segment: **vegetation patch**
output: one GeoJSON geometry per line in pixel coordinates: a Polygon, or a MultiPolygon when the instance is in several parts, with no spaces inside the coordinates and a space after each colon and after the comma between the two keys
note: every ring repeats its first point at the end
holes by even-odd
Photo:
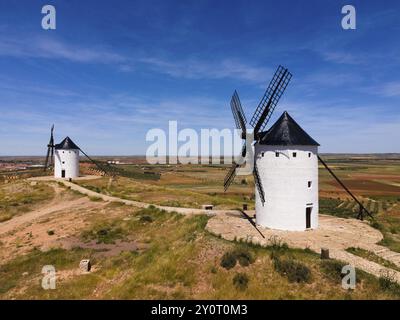
{"type": "Polygon", "coordinates": [[[339,199],[329,198],[320,198],[319,201],[319,212],[323,214],[331,215],[343,218],[354,218],[356,214],[352,207],[345,206],[341,205],[343,201],[339,199]]]}
{"type": "Polygon", "coordinates": [[[247,289],[249,281],[249,278],[246,273],[238,273],[234,276],[233,281],[233,285],[234,285],[236,289],[243,291],[243,290],[247,289]]]}
{"type": "Polygon", "coordinates": [[[240,265],[244,267],[248,266],[254,262],[254,258],[248,249],[247,249],[243,247],[239,247],[235,249],[227,252],[222,256],[220,264],[222,267],[228,270],[234,267],[238,261],[240,265]]]}
{"type": "Polygon", "coordinates": [[[379,278],[379,284],[381,289],[385,291],[387,291],[400,296],[400,286],[395,279],[395,277],[393,273],[391,272],[384,272],[379,278]]]}
{"type": "Polygon", "coordinates": [[[329,260],[322,260],[320,264],[321,270],[328,278],[334,282],[340,283],[340,282],[344,276],[344,274],[342,274],[342,270],[346,263],[337,260],[333,260],[331,259],[329,260]]]}
{"type": "Polygon", "coordinates": [[[82,232],[81,237],[85,241],[95,240],[97,244],[103,243],[106,244],[114,244],[116,240],[122,239],[125,237],[125,233],[123,229],[118,225],[118,221],[110,224],[105,223],[101,223],[93,227],[92,229],[82,232]]]}
{"type": "Polygon", "coordinates": [[[366,259],[377,263],[385,267],[387,267],[400,272],[400,268],[394,263],[381,257],[370,251],[364,249],[351,247],[352,248],[348,248],[345,250],[355,255],[362,257],[366,259]]]}
{"type": "Polygon", "coordinates": [[[2,222],[11,219],[13,216],[25,213],[31,210],[35,206],[50,200],[54,197],[54,189],[46,184],[40,183],[32,186],[27,181],[21,181],[8,185],[2,185],[0,188],[0,222],[2,222]]]}
{"type": "MultiPolygon", "coordinates": [[[[18,288],[19,284],[25,281],[30,281],[34,284],[31,288],[31,293],[37,298],[43,295],[46,291],[41,288],[39,279],[43,278],[42,277],[41,271],[44,265],[53,265],[57,272],[72,268],[77,268],[79,264],[79,261],[85,258],[90,258],[92,262],[95,261],[92,255],[92,251],[78,248],[67,251],[63,249],[51,249],[45,252],[34,250],[28,254],[17,258],[3,265],[0,265],[0,295],[5,293],[14,288],[18,288]]],[[[50,291],[60,291],[60,288],[56,288],[59,290],[47,290],[50,291]]],[[[80,284],[84,287],[84,282],[80,284]]],[[[82,288],[77,292],[77,293],[81,292],[82,288]]]]}
{"type": "Polygon", "coordinates": [[[296,283],[305,282],[310,282],[311,278],[311,270],[304,264],[298,261],[290,259],[282,259],[276,256],[274,258],[274,267],[277,272],[283,276],[287,277],[290,282],[298,282],[296,283]]]}

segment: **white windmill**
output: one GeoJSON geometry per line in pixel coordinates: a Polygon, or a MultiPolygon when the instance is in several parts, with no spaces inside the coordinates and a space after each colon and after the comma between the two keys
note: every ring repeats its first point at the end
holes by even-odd
{"type": "MultiPolygon", "coordinates": [[[[117,176],[122,176],[130,178],[134,177],[135,173],[118,168],[107,163],[103,163],[100,161],[94,160],[90,157],[77,145],[68,136],[58,144],[54,144],[54,125],[52,125],[51,130],[50,139],[47,148],[47,152],[44,169],[46,171],[48,167],[54,165],[54,177],[56,178],[73,179],[79,177],[79,171],[80,153],[81,153],[100,170],[103,175],[108,175],[113,179],[117,176]]],[[[154,173],[150,178],[159,179],[159,175],[154,173]]]]}
{"type": "MultiPolygon", "coordinates": [[[[287,112],[284,112],[274,125],[264,131],[279,100],[286,88],[292,76],[288,69],[279,66],[272,79],[249,124],[254,128],[254,165],[253,174],[255,183],[256,215],[256,223],[261,226],[276,229],[296,231],[318,228],[318,159],[338,182],[360,206],[358,217],[362,219],[364,211],[370,215],[368,211],[346,187],[318,155],[318,148],[319,144],[304,131],[287,112]]],[[[242,131],[242,139],[246,138],[246,119],[236,90],[231,98],[231,107],[237,128],[242,131]]],[[[236,169],[241,166],[234,162],[224,180],[224,186],[225,192],[233,181],[236,175],[236,169]]],[[[246,143],[242,149],[242,157],[246,157],[246,143]]]]}
{"type": "Polygon", "coordinates": [[[68,136],[58,144],[54,144],[54,138],[53,134],[54,130],[54,124],[51,128],[51,132],[49,144],[46,146],[48,147],[45,164],[45,171],[47,168],[50,160],[51,164],[54,164],[54,178],[60,178],[71,179],[79,177],[79,153],[80,149],[68,136]]]}

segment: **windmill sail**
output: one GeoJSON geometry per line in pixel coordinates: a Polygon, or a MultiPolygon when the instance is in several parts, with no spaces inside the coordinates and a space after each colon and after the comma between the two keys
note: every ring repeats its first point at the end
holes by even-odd
{"type": "Polygon", "coordinates": [[[54,130],[54,123],[51,128],[51,133],[49,142],[47,146],[47,151],[45,163],[44,170],[48,169],[49,161],[50,159],[50,163],[53,164],[54,148],[54,138],[53,134],[54,130]],[[51,154],[51,159],[50,157],[51,154]]]}
{"type": "Polygon", "coordinates": [[[233,181],[236,175],[236,168],[239,166],[235,163],[233,163],[226,176],[224,180],[224,191],[226,191],[229,187],[233,181]]]}
{"type": "Polygon", "coordinates": [[[237,128],[242,130],[242,138],[245,136],[246,132],[246,125],[247,121],[245,115],[243,111],[239,97],[236,90],[235,90],[230,103],[232,112],[236,125],[237,128]]]}
{"type": "Polygon", "coordinates": [[[259,174],[258,169],[256,163],[254,163],[254,167],[253,172],[254,179],[259,195],[262,203],[264,204],[265,200],[265,195],[264,191],[259,174]]]}
{"type": "Polygon", "coordinates": [[[264,130],[275,108],[286,88],[292,76],[292,75],[287,69],[282,66],[279,66],[274,75],[258,106],[255,111],[250,123],[254,128],[254,135],[264,130]]]}

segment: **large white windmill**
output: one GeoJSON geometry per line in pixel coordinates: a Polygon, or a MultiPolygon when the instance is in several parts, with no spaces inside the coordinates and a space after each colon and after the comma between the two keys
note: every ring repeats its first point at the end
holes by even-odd
{"type": "MultiPolygon", "coordinates": [[[[278,102],[286,88],[292,76],[288,69],[279,66],[272,79],[249,124],[254,128],[254,166],[253,173],[255,184],[255,199],[256,223],[261,226],[275,229],[295,231],[300,231],[318,228],[318,159],[345,190],[360,206],[358,217],[362,219],[364,212],[370,215],[363,205],[346,187],[318,155],[318,143],[305,132],[287,112],[283,113],[279,119],[267,131],[265,129],[278,102]]],[[[246,138],[246,119],[236,90],[231,98],[231,107],[237,128],[242,131],[242,139],[246,138]]],[[[236,170],[241,165],[234,163],[227,174],[224,181],[225,192],[233,181],[236,175],[236,170]]],[[[242,157],[246,157],[247,152],[245,143],[242,149],[242,157]]]]}

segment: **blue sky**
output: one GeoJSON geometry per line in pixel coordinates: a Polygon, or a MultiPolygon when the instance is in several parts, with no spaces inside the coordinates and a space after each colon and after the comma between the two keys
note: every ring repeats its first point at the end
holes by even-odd
{"type": "Polygon", "coordinates": [[[231,94],[237,88],[249,120],[277,66],[281,64],[289,68],[293,77],[273,116],[271,124],[285,109],[321,145],[320,152],[400,152],[400,3],[395,1],[244,1],[21,1],[1,0],[0,9],[0,155],[44,155],[51,124],[55,124],[57,142],[67,135],[91,155],[114,154],[124,155],[143,154],[150,143],[145,141],[146,132],[152,128],[166,128],[169,120],[178,120],[178,128],[232,128],[234,124],[229,105],[231,94]],[[341,6],[351,3],[355,6],[357,14],[357,30],[341,29],[341,6]],[[44,4],[53,4],[57,11],[57,30],[41,29],[41,9],[44,4]]]}

